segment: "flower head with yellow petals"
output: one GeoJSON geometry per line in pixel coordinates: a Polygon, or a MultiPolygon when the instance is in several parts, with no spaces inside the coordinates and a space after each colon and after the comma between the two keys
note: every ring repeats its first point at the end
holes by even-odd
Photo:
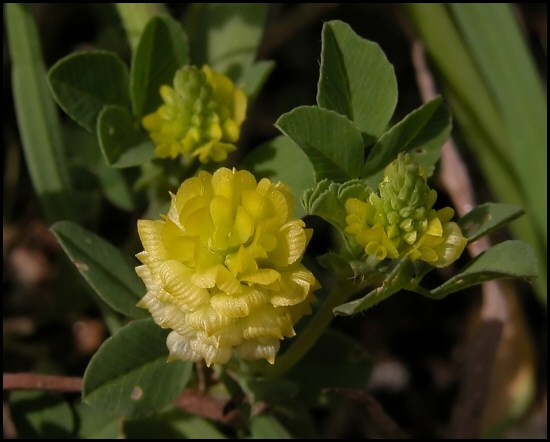
{"type": "Polygon", "coordinates": [[[407,154],[400,154],[397,159],[387,166],[384,178],[379,187],[379,193],[372,193],[366,202],[355,198],[349,198],[345,203],[346,213],[347,233],[354,236],[358,243],[364,247],[365,253],[378,259],[406,257],[412,260],[420,259],[437,267],[445,267],[459,258],[467,242],[457,224],[450,221],[454,214],[454,210],[449,207],[436,211],[433,207],[437,197],[436,191],[429,188],[422,168],[407,154]]]}
{"type": "Polygon", "coordinates": [[[310,305],[315,299],[313,291],[320,287],[312,273],[300,263],[311,234],[301,219],[293,219],[294,202],[292,195],[282,183],[272,184],[266,177],[258,182],[250,172],[220,168],[213,174],[201,171],[198,176],[185,180],[172,200],[168,214],[161,221],[138,220],[138,232],[145,250],[136,256],[143,264],[135,269],[146,285],[147,292],[138,305],[149,310],[158,325],[172,330],[167,339],[170,358],[191,361],[205,360],[207,364],[228,362],[234,349],[241,359],[265,359],[273,363],[282,338],[295,336],[294,325],[304,315],[310,313],[310,305]]]}
{"type": "Polygon", "coordinates": [[[235,144],[240,136],[241,125],[245,119],[247,104],[247,97],[243,90],[235,86],[230,79],[205,65],[202,69],[192,66],[186,66],[177,71],[174,78],[173,88],[167,85],[160,86],[160,94],[164,103],[155,111],[142,119],[142,124],[156,145],[156,153],[160,158],[183,156],[188,159],[197,156],[202,163],[210,161],[224,161],[230,152],[236,150],[235,144]]]}

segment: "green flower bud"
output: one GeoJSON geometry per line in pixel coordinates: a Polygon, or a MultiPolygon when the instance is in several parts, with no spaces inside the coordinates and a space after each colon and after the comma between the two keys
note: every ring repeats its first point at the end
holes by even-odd
{"type": "Polygon", "coordinates": [[[467,242],[457,224],[449,221],[455,212],[449,207],[436,211],[432,209],[438,194],[428,186],[423,169],[407,153],[402,153],[386,167],[384,178],[380,184],[378,193],[372,193],[366,202],[352,197],[346,201],[345,206],[348,215],[346,219],[346,232],[352,235],[365,249],[365,253],[378,259],[408,257],[413,260],[420,259],[438,267],[448,266],[460,256],[467,242]]]}
{"type": "Polygon", "coordinates": [[[235,144],[240,136],[240,128],[245,118],[248,99],[242,89],[235,87],[229,78],[205,66],[200,70],[193,66],[186,66],[176,72],[172,87],[165,85],[161,86],[160,93],[164,103],[154,112],[142,118],[143,127],[149,132],[151,139],[156,143],[156,153],[160,158],[183,156],[189,159],[198,155],[200,162],[225,160],[229,152],[236,150],[235,144]]]}
{"type": "Polygon", "coordinates": [[[388,233],[391,232],[391,236],[395,246],[399,247],[401,243],[414,244],[419,237],[427,228],[426,218],[437,197],[436,191],[428,187],[423,171],[420,166],[416,164],[410,155],[400,154],[397,159],[386,167],[384,179],[379,186],[380,200],[379,204],[382,222],[388,233]]]}

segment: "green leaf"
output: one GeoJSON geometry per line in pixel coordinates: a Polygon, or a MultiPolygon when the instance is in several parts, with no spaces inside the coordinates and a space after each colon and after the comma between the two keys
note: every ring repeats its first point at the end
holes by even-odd
{"type": "Polygon", "coordinates": [[[531,280],[537,277],[536,262],[535,256],[531,247],[523,241],[513,240],[509,240],[496,245],[477,256],[458,274],[454,276],[440,286],[430,292],[435,298],[443,298],[449,294],[477,284],[490,280],[502,278],[519,278],[531,280]]]}
{"type": "Polygon", "coordinates": [[[347,118],[332,111],[314,106],[300,106],[281,116],[275,124],[278,129],[293,140],[306,154],[309,158],[313,167],[316,181],[320,181],[325,178],[340,182],[359,177],[361,172],[364,153],[363,139],[360,132],[347,118]]]}
{"type": "Polygon", "coordinates": [[[214,424],[206,419],[196,416],[190,415],[186,415],[178,410],[175,410],[168,421],[188,439],[226,439],[227,437],[218,430],[214,424]]]}
{"type": "Polygon", "coordinates": [[[485,84],[498,108],[509,137],[504,150],[526,189],[525,194],[534,221],[542,233],[547,228],[547,196],[541,192],[533,190],[547,187],[547,117],[547,107],[545,91],[536,68],[510,5],[470,5],[450,5],[464,40],[485,84]],[[480,23],[490,24],[492,32],[479,28],[480,23]],[[531,155],[526,155],[526,149],[530,151],[531,155]]]}
{"type": "Polygon", "coordinates": [[[136,303],[145,295],[145,287],[135,272],[134,267],[124,255],[115,247],[100,237],[78,225],[70,222],[63,221],[55,224],[51,228],[66,253],[82,275],[103,301],[117,311],[134,318],[144,317],[148,315],[146,311],[136,307],[136,303]]]}
{"type": "Polygon", "coordinates": [[[238,85],[244,82],[244,74],[253,63],[262,37],[269,4],[253,3],[195,3],[187,15],[185,26],[190,37],[192,61],[196,65],[209,64],[213,69],[228,76],[238,85]]]}
{"type": "Polygon", "coordinates": [[[155,157],[154,146],[145,134],[137,129],[129,112],[127,109],[119,106],[112,105],[103,107],[97,119],[97,134],[101,149],[106,162],[112,167],[123,168],[137,166],[149,161],[155,157]]]}
{"type": "Polygon", "coordinates": [[[254,98],[259,92],[275,67],[275,63],[272,61],[261,60],[251,65],[245,72],[243,76],[243,89],[249,98],[254,98]]]}
{"type": "Polygon", "coordinates": [[[168,363],[166,361],[168,354],[166,343],[167,331],[162,329],[151,319],[144,319],[130,322],[112,337],[106,340],[92,358],[84,374],[83,395],[85,402],[92,406],[113,414],[132,417],[144,416],[160,410],[177,398],[180,393],[190,380],[193,364],[179,361],[168,363]]]}
{"type": "Polygon", "coordinates": [[[392,117],[397,101],[397,83],[393,67],[388,61],[384,53],[378,44],[359,37],[348,24],[337,20],[324,23],[322,34],[322,47],[320,77],[318,85],[317,102],[321,107],[333,110],[348,117],[352,121],[365,133],[377,137],[383,132],[392,117]]]}
{"type": "Polygon", "coordinates": [[[71,438],[75,424],[71,408],[61,395],[36,391],[15,391],[10,393],[9,399],[11,415],[16,429],[18,438],[71,438]]]}
{"type": "Polygon", "coordinates": [[[164,3],[115,3],[116,8],[119,15],[132,51],[135,51],[139,43],[142,33],[149,22],[155,15],[168,15],[169,13],[164,3]]]}
{"type": "Polygon", "coordinates": [[[448,138],[451,127],[451,120],[450,113],[440,97],[438,97],[413,111],[381,136],[372,149],[365,163],[363,176],[370,176],[384,169],[401,152],[410,152],[417,163],[423,166],[428,176],[432,174],[436,163],[439,159],[441,147],[448,138]]]}
{"type": "MultiPolygon", "coordinates": [[[[254,149],[244,157],[240,164],[242,168],[249,170],[259,179],[265,177],[274,182],[281,181],[289,187],[298,202],[305,190],[314,185],[314,178],[313,169],[308,158],[302,150],[288,137],[278,136],[254,149]]],[[[305,211],[297,203],[295,216],[302,218],[305,214],[305,211]]]]}
{"type": "Polygon", "coordinates": [[[118,105],[126,107],[130,105],[127,67],[117,55],[111,52],[94,50],[74,53],[58,61],[49,71],[48,78],[53,95],[60,106],[73,120],[91,132],[95,132],[97,117],[105,105],[118,105]]]}
{"type": "Polygon", "coordinates": [[[251,375],[241,374],[237,380],[242,389],[246,394],[251,405],[263,402],[273,405],[279,403],[285,403],[296,398],[299,390],[298,385],[294,382],[282,377],[278,378],[273,378],[259,377],[255,375],[251,375]]]}
{"type": "Polygon", "coordinates": [[[227,437],[216,429],[215,425],[203,418],[196,416],[192,416],[177,409],[173,409],[150,418],[135,420],[126,420],[124,423],[124,433],[127,439],[185,439],[224,439],[227,437]]]}
{"type": "Polygon", "coordinates": [[[126,178],[123,171],[115,169],[106,164],[104,157],[98,144],[96,135],[83,130],[78,126],[71,122],[65,126],[64,130],[65,138],[65,145],[75,147],[73,154],[70,159],[70,164],[74,167],[84,168],[97,177],[91,188],[87,187],[86,190],[90,190],[103,196],[114,205],[122,210],[131,211],[135,209],[134,199],[134,195],[126,178]]]}
{"type": "Polygon", "coordinates": [[[403,259],[397,263],[391,272],[387,276],[381,285],[361,298],[341,305],[333,309],[334,315],[350,315],[365,311],[394,294],[401,290],[411,281],[413,274],[413,266],[411,261],[407,259],[403,259]]]}
{"type": "Polygon", "coordinates": [[[12,68],[12,76],[13,94],[18,126],[25,157],[31,180],[47,218],[52,222],[64,219],[78,219],[78,214],[74,207],[74,201],[70,192],[71,184],[63,150],[62,140],[56,108],[49,92],[45,76],[46,70],[43,63],[38,32],[28,6],[16,3],[7,3],[5,7],[5,18],[12,68]]]}
{"type": "Polygon", "coordinates": [[[81,402],[76,405],[75,410],[80,422],[78,433],[78,438],[89,439],[116,439],[122,436],[121,422],[119,418],[108,414],[102,411],[89,406],[82,402],[81,402]]]}
{"type": "Polygon", "coordinates": [[[129,212],[135,210],[134,195],[126,179],[120,170],[115,169],[107,165],[101,157],[101,162],[97,168],[97,175],[101,188],[103,194],[107,200],[120,209],[129,212]]]}
{"type": "Polygon", "coordinates": [[[365,349],[354,339],[336,330],[327,329],[316,344],[296,366],[286,375],[300,386],[298,396],[301,402],[314,407],[325,403],[327,398],[324,389],[329,388],[352,388],[363,389],[367,387],[369,379],[369,374],[372,368],[372,361],[365,349]]]}
{"type": "Polygon", "coordinates": [[[168,16],[155,16],[146,26],[133,57],[130,78],[130,89],[134,116],[140,117],[156,110],[162,103],[159,91],[161,85],[172,85],[173,80],[176,70],[190,63],[187,37],[180,24],[168,16]]]}
{"type": "Polygon", "coordinates": [[[250,423],[251,439],[291,439],[292,437],[277,419],[272,414],[261,414],[251,418],[250,423]]]}
{"type": "Polygon", "coordinates": [[[345,201],[349,198],[354,197],[365,201],[371,193],[363,180],[356,179],[348,181],[344,183],[337,183],[324,179],[316,184],[316,186],[307,190],[304,194],[302,200],[302,204],[309,214],[316,215],[330,223],[339,230],[343,232],[346,226],[345,217],[346,219],[345,201]]]}
{"type": "Polygon", "coordinates": [[[458,220],[458,224],[461,228],[465,237],[468,239],[468,242],[472,242],[489,233],[518,218],[525,213],[523,209],[514,205],[498,203],[486,203],[476,207],[464,216],[458,220]]]}

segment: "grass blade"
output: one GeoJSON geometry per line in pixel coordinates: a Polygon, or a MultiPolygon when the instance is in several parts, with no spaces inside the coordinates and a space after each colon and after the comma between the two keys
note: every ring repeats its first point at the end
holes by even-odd
{"type": "Polygon", "coordinates": [[[12,62],[12,84],[18,125],[28,169],[34,188],[38,195],[47,218],[51,222],[64,219],[78,219],[70,193],[71,185],[63,151],[57,111],[49,91],[46,79],[46,70],[42,60],[37,29],[29,8],[22,4],[5,4],[6,23],[10,54],[12,62]]]}

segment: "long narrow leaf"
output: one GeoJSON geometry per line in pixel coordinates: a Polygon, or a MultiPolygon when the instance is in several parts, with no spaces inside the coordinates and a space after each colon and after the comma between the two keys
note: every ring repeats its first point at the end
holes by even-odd
{"type": "Polygon", "coordinates": [[[59,123],[55,106],[50,95],[46,79],[46,70],[42,60],[37,29],[30,11],[24,4],[9,3],[5,5],[6,20],[10,54],[12,62],[12,80],[16,114],[25,157],[33,185],[39,197],[47,218],[51,221],[77,218],[70,192],[71,185],[63,151],[59,123]]]}

